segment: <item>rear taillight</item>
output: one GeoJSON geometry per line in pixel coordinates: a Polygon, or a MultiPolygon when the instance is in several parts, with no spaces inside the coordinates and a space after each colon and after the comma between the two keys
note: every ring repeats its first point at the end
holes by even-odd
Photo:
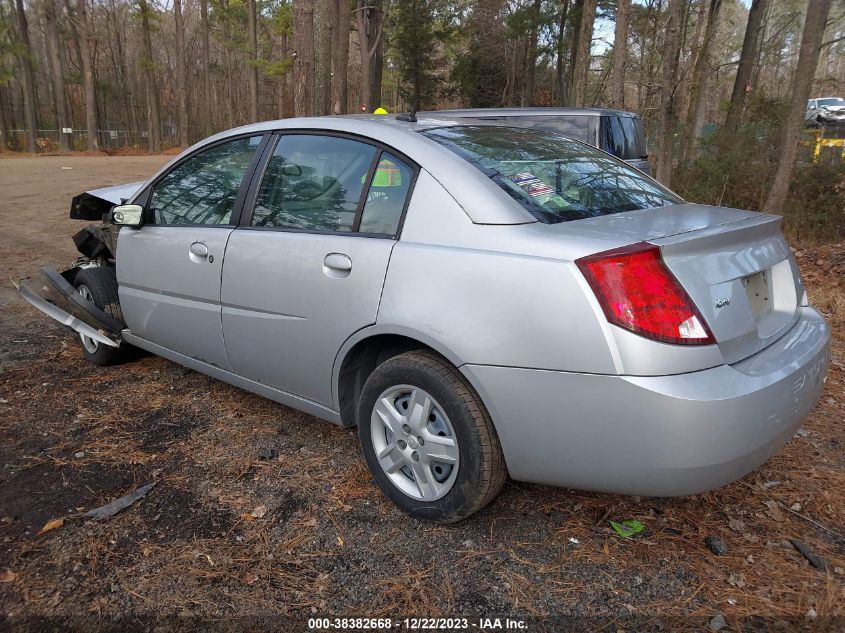
{"type": "Polygon", "coordinates": [[[715,340],[706,323],[689,296],[662,260],[660,249],[654,245],[643,242],[577,259],[576,263],[597,297],[609,322],[643,336],[666,343],[690,345],[714,344],[715,340]]]}

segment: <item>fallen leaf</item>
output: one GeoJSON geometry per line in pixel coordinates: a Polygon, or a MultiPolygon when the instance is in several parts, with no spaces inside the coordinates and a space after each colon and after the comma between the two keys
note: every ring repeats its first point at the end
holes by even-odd
{"type": "Polygon", "coordinates": [[[64,518],[61,518],[49,521],[41,528],[38,534],[39,535],[43,534],[58,528],[62,527],[64,523],[64,518]]]}
{"type": "Polygon", "coordinates": [[[745,529],[745,525],[743,521],[735,518],[731,518],[728,523],[729,527],[734,531],[742,533],[745,529]]]}
{"type": "Polygon", "coordinates": [[[778,506],[776,501],[772,500],[764,501],[764,505],[769,509],[765,512],[769,517],[777,521],[783,521],[783,516],[778,506]]]}
{"type": "Polygon", "coordinates": [[[248,513],[244,513],[240,515],[240,519],[246,522],[251,522],[255,520],[255,518],[252,514],[248,513]]]}
{"type": "Polygon", "coordinates": [[[339,535],[337,538],[337,541],[340,546],[344,546],[344,541],[339,535]]]}
{"type": "Polygon", "coordinates": [[[645,530],[645,526],[638,520],[627,520],[620,523],[611,520],[610,525],[618,535],[624,538],[629,538],[632,536],[645,530]]]}
{"type": "Polygon", "coordinates": [[[735,574],[731,573],[728,578],[728,582],[733,586],[740,588],[744,587],[745,585],[744,575],[740,573],[735,574]]]}
{"type": "Polygon", "coordinates": [[[0,583],[8,583],[13,582],[17,578],[17,574],[10,569],[4,569],[0,574],[0,583]]]}
{"type": "Polygon", "coordinates": [[[609,547],[607,543],[604,543],[602,549],[605,555],[609,555],[609,547]]]}
{"type": "Polygon", "coordinates": [[[251,516],[254,518],[259,519],[265,516],[268,510],[266,506],[262,505],[259,505],[252,511],[251,516]]]}

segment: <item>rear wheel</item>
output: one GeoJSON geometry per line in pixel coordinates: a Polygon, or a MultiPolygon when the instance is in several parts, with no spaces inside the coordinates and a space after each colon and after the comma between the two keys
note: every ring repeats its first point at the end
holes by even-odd
{"type": "Polygon", "coordinates": [[[504,483],[507,473],[499,441],[489,416],[479,397],[458,371],[440,356],[428,351],[412,351],[393,357],[376,368],[367,380],[362,391],[357,416],[359,437],[368,467],[384,493],[405,512],[417,518],[443,523],[459,521],[478,511],[495,498],[504,483]]]}
{"type": "MultiPolygon", "coordinates": [[[[115,273],[112,268],[92,267],[80,270],[74,280],[74,285],[80,295],[114,318],[122,323],[123,319],[119,303],[118,286],[115,273]]],[[[80,333],[83,354],[85,358],[96,365],[105,366],[116,364],[126,359],[125,343],[119,349],[106,345],[80,333]]]]}

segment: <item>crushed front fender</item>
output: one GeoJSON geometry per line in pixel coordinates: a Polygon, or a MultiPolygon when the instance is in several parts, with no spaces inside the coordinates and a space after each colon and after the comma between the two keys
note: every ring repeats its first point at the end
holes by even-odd
{"type": "Polygon", "coordinates": [[[74,269],[60,273],[48,267],[42,267],[36,275],[21,281],[18,285],[18,291],[25,300],[44,313],[68,328],[106,345],[114,347],[120,347],[123,324],[98,308],[91,302],[83,298],[68,281],[67,277],[73,274],[74,269]]]}

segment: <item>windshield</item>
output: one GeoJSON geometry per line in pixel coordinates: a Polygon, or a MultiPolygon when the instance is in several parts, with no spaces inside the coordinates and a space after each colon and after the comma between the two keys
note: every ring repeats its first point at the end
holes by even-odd
{"type": "Polygon", "coordinates": [[[841,98],[827,98],[823,99],[818,99],[817,102],[820,107],[829,106],[845,106],[845,99],[841,98]]]}
{"type": "Polygon", "coordinates": [[[484,173],[538,220],[545,223],[557,223],[641,209],[665,206],[682,202],[676,195],[620,160],[587,145],[548,131],[500,126],[472,126],[468,125],[428,129],[423,134],[454,152],[484,173]]]}

